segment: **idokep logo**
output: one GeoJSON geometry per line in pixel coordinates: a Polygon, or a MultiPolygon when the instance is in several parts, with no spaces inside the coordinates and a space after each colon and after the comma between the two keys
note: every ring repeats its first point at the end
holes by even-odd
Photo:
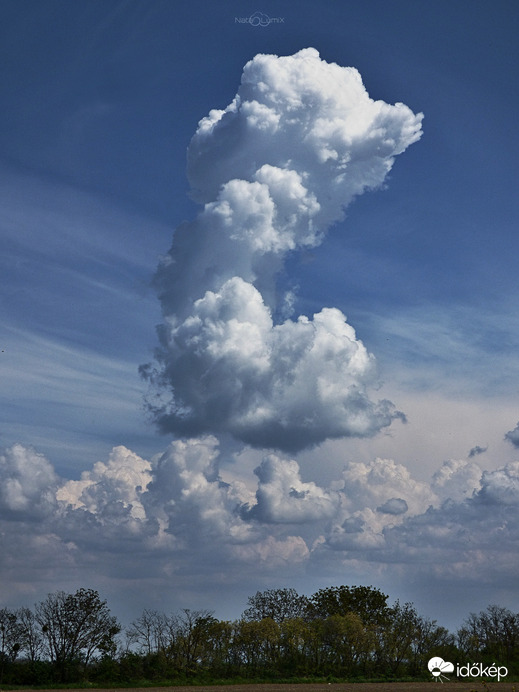
{"type": "Polygon", "coordinates": [[[436,682],[441,681],[439,682],[443,683],[443,679],[449,680],[444,673],[452,673],[454,670],[454,663],[444,661],[441,657],[434,657],[429,660],[428,664],[428,668],[436,682]]]}
{"type": "MultiPolygon", "coordinates": [[[[497,678],[498,682],[503,677],[507,677],[508,669],[504,666],[496,666],[495,663],[489,666],[485,666],[481,663],[477,663],[462,665],[456,664],[456,677],[463,678],[469,677],[473,678],[482,677],[497,678]]],[[[436,682],[445,680],[449,680],[445,673],[453,673],[455,668],[453,663],[445,661],[440,657],[432,657],[428,663],[428,668],[436,682]]]]}

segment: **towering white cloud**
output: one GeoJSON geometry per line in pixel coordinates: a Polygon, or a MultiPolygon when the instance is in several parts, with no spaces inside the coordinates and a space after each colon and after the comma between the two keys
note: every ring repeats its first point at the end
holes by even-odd
{"type": "Polygon", "coordinates": [[[346,436],[371,436],[401,415],[389,401],[371,401],[370,388],[377,382],[373,359],[339,310],[326,308],[314,315],[280,321],[288,297],[276,292],[276,277],[288,253],[320,243],[328,226],[343,217],[344,209],[356,195],[382,184],[396,157],[420,137],[421,117],[402,104],[391,105],[370,99],[356,70],[324,62],[311,47],[288,57],[258,55],[245,66],[238,94],[225,110],[214,110],[201,121],[188,150],[188,174],[194,196],[204,207],[196,219],[177,228],[171,249],[155,275],[164,316],[155,363],[142,367],[143,374],[153,383],[159,395],[148,403],[161,429],[186,436],[226,432],[251,445],[295,451],[330,438],[346,436]]]}

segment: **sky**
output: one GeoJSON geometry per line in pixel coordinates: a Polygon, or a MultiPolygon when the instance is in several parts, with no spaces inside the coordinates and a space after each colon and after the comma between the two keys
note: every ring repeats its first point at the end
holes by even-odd
{"type": "Polygon", "coordinates": [[[414,602],[420,613],[454,630],[468,615],[495,603],[519,612],[519,341],[517,155],[518,5],[506,0],[272,1],[124,1],[0,0],[0,379],[0,606],[30,606],[58,589],[96,588],[125,625],[149,607],[169,613],[182,608],[213,610],[220,619],[238,618],[258,589],[292,587],[307,595],[330,585],[374,585],[394,600],[414,602]]]}

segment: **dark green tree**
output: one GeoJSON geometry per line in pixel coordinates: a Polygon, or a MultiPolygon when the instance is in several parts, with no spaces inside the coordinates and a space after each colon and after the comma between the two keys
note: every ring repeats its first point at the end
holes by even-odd
{"type": "Polygon", "coordinates": [[[248,598],[248,607],[243,613],[242,618],[247,621],[259,621],[266,618],[270,618],[279,624],[287,619],[293,619],[303,617],[307,614],[308,600],[306,596],[300,596],[294,588],[281,588],[279,589],[270,589],[262,592],[258,591],[255,595],[248,598]]]}
{"type": "Polygon", "coordinates": [[[329,587],[318,590],[309,600],[309,612],[313,618],[325,619],[333,615],[345,615],[350,612],[358,615],[365,626],[385,623],[390,615],[390,609],[387,605],[388,596],[375,587],[369,586],[343,586],[329,587]]]}
{"type": "Polygon", "coordinates": [[[327,667],[337,675],[349,675],[355,670],[358,663],[364,655],[369,644],[369,638],[359,615],[353,612],[349,612],[343,615],[335,614],[323,621],[322,634],[322,643],[323,651],[326,657],[327,667]]]}
{"type": "Polygon", "coordinates": [[[412,603],[401,604],[397,601],[389,610],[387,619],[377,638],[376,656],[380,670],[395,675],[403,673],[403,669],[413,656],[413,646],[419,635],[420,617],[412,603]]]}
{"type": "Polygon", "coordinates": [[[14,662],[18,655],[22,646],[23,640],[23,631],[16,613],[6,608],[0,609],[0,684],[3,682],[5,671],[14,662]]]}
{"type": "Polygon", "coordinates": [[[235,629],[234,623],[227,621],[222,621],[212,618],[212,620],[205,623],[205,639],[204,656],[201,662],[202,667],[216,677],[226,677],[232,674],[236,666],[236,660],[234,654],[233,640],[235,629]]]}
{"type": "Polygon", "coordinates": [[[23,630],[20,622],[17,613],[3,607],[0,611],[0,653],[2,659],[13,662],[17,657],[22,645],[23,639],[23,630]]]}
{"type": "Polygon", "coordinates": [[[412,656],[409,662],[409,674],[414,675],[420,675],[426,669],[427,663],[433,656],[439,656],[448,661],[456,660],[459,658],[457,649],[455,645],[455,637],[445,627],[439,626],[435,620],[418,616],[416,623],[416,629],[415,636],[412,646],[412,656]]]}
{"type": "Polygon", "coordinates": [[[283,668],[283,674],[287,676],[296,675],[305,675],[312,672],[313,658],[313,633],[311,623],[301,617],[296,618],[286,619],[280,624],[280,643],[281,661],[283,668]]]}
{"type": "Polygon", "coordinates": [[[271,674],[279,672],[278,666],[281,640],[281,632],[280,625],[271,618],[264,618],[260,620],[243,620],[237,623],[234,644],[238,656],[244,665],[245,673],[250,676],[261,674],[271,674]]]}
{"type": "Polygon", "coordinates": [[[173,645],[177,668],[186,675],[194,675],[199,667],[204,667],[207,658],[210,658],[211,650],[211,628],[217,622],[211,611],[202,610],[194,611],[183,609],[180,615],[175,617],[175,636],[173,645]]]}
{"type": "Polygon", "coordinates": [[[478,614],[471,613],[457,634],[459,647],[467,657],[487,661],[497,662],[509,664],[516,662],[519,656],[519,614],[515,614],[506,608],[495,605],[491,605],[478,614]]]}

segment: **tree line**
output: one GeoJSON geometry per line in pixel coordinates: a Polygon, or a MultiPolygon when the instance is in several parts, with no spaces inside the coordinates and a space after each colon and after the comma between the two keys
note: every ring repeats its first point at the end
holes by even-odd
{"type": "Polygon", "coordinates": [[[310,597],[300,595],[292,588],[270,589],[251,596],[240,619],[233,621],[217,620],[211,611],[184,609],[171,615],[155,610],[146,610],[124,630],[97,591],[83,588],[70,595],[62,591],[50,594],[32,609],[0,609],[0,684],[48,684],[86,681],[110,683],[177,682],[262,679],[266,680],[299,679],[428,679],[427,663],[434,655],[449,661],[474,661],[506,665],[510,673],[519,674],[519,615],[494,604],[478,614],[471,613],[455,634],[420,614],[412,603],[387,604],[388,596],[372,586],[343,586],[322,588],[310,597]]]}

